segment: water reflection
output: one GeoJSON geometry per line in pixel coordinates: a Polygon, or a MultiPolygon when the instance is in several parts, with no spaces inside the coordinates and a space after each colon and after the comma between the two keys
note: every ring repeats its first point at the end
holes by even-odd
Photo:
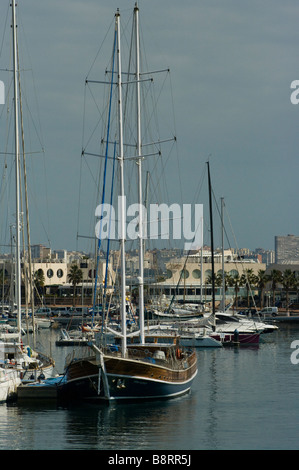
{"type": "Polygon", "coordinates": [[[78,443],[80,448],[107,449],[133,449],[137,450],[148,449],[163,449],[167,448],[178,449],[188,448],[185,443],[190,441],[188,437],[194,427],[194,409],[196,398],[192,393],[182,397],[166,401],[159,401],[143,403],[135,403],[104,405],[85,404],[79,408],[75,406],[68,410],[66,433],[66,437],[69,443],[78,443]],[[181,440],[181,425],[184,421],[184,441],[181,440]],[[85,436],[85,444],[81,437],[85,436]]]}
{"type": "MultiPolygon", "coordinates": [[[[283,328],[256,349],[246,348],[207,350],[198,350],[198,374],[194,382],[191,393],[177,399],[139,403],[102,405],[88,404],[61,406],[53,402],[29,404],[25,403],[12,406],[0,405],[0,449],[55,449],[156,450],[253,449],[297,448],[296,436],[299,423],[299,410],[297,395],[299,381],[298,374],[299,366],[294,366],[290,360],[292,340],[299,339],[299,327],[283,328]]],[[[59,367],[61,372],[65,353],[69,352],[58,349],[55,359],[59,357],[59,367]]],[[[50,339],[55,338],[51,332],[50,339]]]]}

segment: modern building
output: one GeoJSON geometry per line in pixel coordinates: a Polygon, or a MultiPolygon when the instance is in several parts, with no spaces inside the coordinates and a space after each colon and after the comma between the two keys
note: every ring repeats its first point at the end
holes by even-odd
{"type": "Polygon", "coordinates": [[[47,288],[55,285],[63,285],[67,283],[68,266],[67,263],[59,262],[58,263],[52,262],[33,262],[32,265],[33,273],[40,272],[43,274],[44,284],[47,288]]]}
{"type": "Polygon", "coordinates": [[[51,255],[51,249],[44,246],[45,245],[38,244],[36,245],[32,245],[31,248],[31,255],[32,259],[49,259],[51,255]]]}
{"type": "MultiPolygon", "coordinates": [[[[65,295],[68,295],[72,293],[73,287],[68,276],[71,267],[74,263],[79,267],[82,272],[82,283],[78,284],[78,290],[82,289],[85,293],[90,295],[95,281],[95,263],[93,259],[87,259],[71,263],[61,262],[39,263],[33,263],[33,272],[42,271],[44,278],[44,285],[49,294],[53,291],[52,287],[59,287],[59,292],[65,295]]],[[[102,286],[106,275],[106,262],[100,261],[98,268],[98,287],[102,286]]],[[[108,264],[107,275],[107,285],[110,286],[114,284],[115,280],[115,274],[110,264],[108,264]]]]}
{"type": "Polygon", "coordinates": [[[263,264],[264,262],[267,266],[274,263],[275,261],[275,251],[273,250],[266,250],[262,248],[256,248],[254,251],[254,255],[256,255],[263,264]]]}
{"type": "MultiPolygon", "coordinates": [[[[170,299],[175,293],[177,300],[183,299],[187,301],[211,300],[211,283],[210,279],[212,274],[211,252],[207,250],[203,252],[203,257],[199,254],[190,256],[187,260],[183,258],[175,258],[169,261],[166,265],[167,270],[166,279],[163,281],[151,286],[151,293],[161,293],[170,299]]],[[[222,267],[222,256],[221,252],[215,253],[214,260],[214,265],[215,275],[222,274],[222,268],[224,268],[224,272],[232,276],[245,274],[246,270],[252,270],[253,274],[257,275],[259,270],[265,270],[267,265],[256,260],[250,259],[244,259],[237,256],[230,250],[225,250],[224,255],[224,262],[222,267]]],[[[234,289],[230,287],[227,291],[227,301],[231,301],[234,296],[234,289]]],[[[220,299],[222,292],[221,288],[217,288],[216,294],[216,298],[220,299]]],[[[240,295],[242,294],[242,290],[240,290],[240,295]]]]}
{"type": "Polygon", "coordinates": [[[294,235],[290,234],[286,236],[275,236],[275,263],[277,264],[295,262],[299,263],[299,237],[294,235]]]}

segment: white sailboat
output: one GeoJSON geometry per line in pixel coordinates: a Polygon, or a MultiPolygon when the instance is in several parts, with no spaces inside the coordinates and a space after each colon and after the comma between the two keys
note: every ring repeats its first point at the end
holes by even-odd
{"type": "Polygon", "coordinates": [[[31,347],[23,345],[22,336],[21,293],[21,231],[20,208],[20,169],[19,158],[20,154],[19,143],[19,101],[18,78],[17,37],[16,10],[15,0],[11,2],[12,12],[13,63],[14,107],[14,135],[15,159],[15,229],[15,295],[17,322],[17,328],[16,332],[12,332],[2,333],[0,340],[0,354],[1,366],[0,370],[1,390],[1,396],[5,401],[5,387],[7,394],[7,399],[11,393],[12,387],[14,388],[23,381],[30,381],[35,380],[39,377],[53,376],[54,361],[45,355],[34,351],[31,347]]]}
{"type": "MultiPolygon", "coordinates": [[[[17,386],[21,383],[20,372],[13,368],[8,368],[5,359],[5,344],[7,344],[7,337],[4,337],[4,343],[1,339],[0,350],[1,357],[0,378],[0,401],[4,402],[8,400],[12,392],[16,392],[17,386]]],[[[12,5],[12,15],[13,41],[14,63],[14,69],[16,64],[16,37],[15,32],[16,28],[15,15],[15,4],[14,0],[13,0],[12,5]]],[[[14,90],[15,96],[16,98],[16,70],[14,73],[14,81],[15,85],[14,90]]],[[[19,338],[22,330],[18,329],[18,338],[19,338]]],[[[17,124],[17,118],[15,115],[15,128],[17,124]]],[[[18,169],[16,169],[16,174],[16,178],[18,178],[18,169]]],[[[14,333],[8,333],[6,334],[14,335],[14,333]]],[[[16,146],[16,156],[18,149],[16,146]]],[[[17,217],[17,223],[19,223],[19,219],[17,217]]],[[[17,107],[15,102],[15,111],[17,107]]],[[[19,166],[16,164],[16,168],[19,166]]]]}

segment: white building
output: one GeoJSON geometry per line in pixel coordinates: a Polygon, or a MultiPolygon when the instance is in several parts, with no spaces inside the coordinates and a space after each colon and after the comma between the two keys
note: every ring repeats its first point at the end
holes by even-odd
{"type": "Polygon", "coordinates": [[[66,262],[33,262],[32,265],[33,270],[33,274],[39,271],[43,272],[45,286],[62,285],[66,284],[68,281],[67,275],[68,273],[68,266],[66,262]]]}
{"type": "MultiPolygon", "coordinates": [[[[193,300],[198,299],[203,296],[202,300],[211,298],[211,285],[208,280],[212,275],[211,252],[204,250],[202,260],[200,255],[193,255],[187,258],[187,262],[185,258],[174,258],[166,264],[167,272],[167,277],[163,282],[157,283],[152,288],[152,292],[156,290],[164,293],[167,297],[171,298],[175,293],[177,299],[193,300]]],[[[224,255],[224,272],[232,276],[245,274],[246,270],[252,270],[253,274],[257,275],[259,270],[266,270],[266,264],[249,259],[237,259],[230,250],[225,250],[224,255]]],[[[215,253],[214,260],[214,266],[215,276],[222,273],[222,253],[215,253]]],[[[227,293],[233,298],[234,295],[233,288],[229,288],[227,293]]],[[[221,288],[217,288],[216,295],[221,296],[221,288]]]]}

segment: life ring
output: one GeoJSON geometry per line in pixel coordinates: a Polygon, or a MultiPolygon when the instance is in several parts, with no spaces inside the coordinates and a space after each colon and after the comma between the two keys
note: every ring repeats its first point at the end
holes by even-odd
{"type": "Polygon", "coordinates": [[[181,353],[182,353],[181,349],[177,348],[176,351],[176,355],[177,359],[181,359],[181,353]]]}

